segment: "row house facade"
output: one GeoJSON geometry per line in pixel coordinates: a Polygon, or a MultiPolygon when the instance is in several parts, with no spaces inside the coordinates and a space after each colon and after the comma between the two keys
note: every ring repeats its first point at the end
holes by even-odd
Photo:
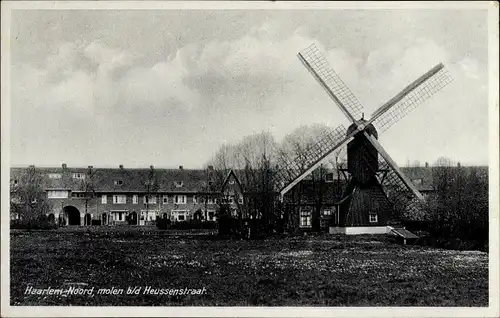
{"type": "MultiPolygon", "coordinates": [[[[216,210],[221,199],[220,191],[214,183],[213,168],[194,170],[182,169],[157,169],[152,166],[148,169],[127,169],[122,166],[114,169],[89,167],[85,168],[71,168],[64,164],[59,168],[36,167],[36,171],[41,175],[42,186],[50,203],[52,210],[48,217],[62,225],[119,225],[123,224],[138,225],[147,225],[154,224],[159,217],[167,218],[174,222],[180,222],[198,219],[205,221],[217,221],[216,210]]],[[[11,186],[19,183],[27,168],[11,168],[11,186]]]]}

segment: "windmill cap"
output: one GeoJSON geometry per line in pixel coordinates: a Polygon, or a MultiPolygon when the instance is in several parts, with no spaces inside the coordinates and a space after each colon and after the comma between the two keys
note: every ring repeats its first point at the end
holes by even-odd
{"type": "MultiPolygon", "coordinates": [[[[363,124],[361,125],[366,125],[367,121],[365,119],[361,119],[357,121],[357,122],[350,125],[347,130],[347,135],[348,135],[356,131],[358,127],[358,125],[363,124]]],[[[372,123],[370,123],[370,124],[364,127],[363,131],[366,131],[368,134],[373,135],[377,138],[378,138],[378,133],[372,123]]]]}

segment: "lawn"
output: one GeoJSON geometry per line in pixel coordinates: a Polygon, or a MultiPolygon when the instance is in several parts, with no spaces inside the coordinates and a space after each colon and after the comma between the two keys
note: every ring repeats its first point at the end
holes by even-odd
{"type": "Polygon", "coordinates": [[[220,240],[213,236],[190,232],[160,231],[154,228],[128,227],[115,228],[97,227],[88,230],[79,228],[35,232],[11,231],[11,305],[75,305],[236,306],[479,306],[488,306],[488,254],[475,251],[455,251],[416,246],[402,246],[388,242],[382,236],[341,237],[322,235],[248,241],[240,240],[220,240]],[[41,289],[50,287],[64,289],[71,287],[94,288],[93,295],[40,295],[24,294],[28,286],[41,289]],[[143,294],[146,286],[156,289],[180,288],[205,289],[202,295],[155,295],[143,294]],[[142,288],[138,294],[96,295],[98,288],[142,288]]]}

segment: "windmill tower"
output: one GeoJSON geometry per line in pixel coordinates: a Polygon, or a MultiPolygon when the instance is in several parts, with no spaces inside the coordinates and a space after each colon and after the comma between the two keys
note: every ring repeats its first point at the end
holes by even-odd
{"type": "Polygon", "coordinates": [[[354,232],[361,233],[360,227],[370,227],[365,233],[374,233],[376,227],[384,227],[400,217],[392,211],[402,211],[407,214],[418,213],[417,203],[423,201],[423,196],[404,174],[378,141],[379,134],[385,131],[427,99],[451,82],[451,77],[442,64],[438,64],[406,87],[399,93],[372,113],[367,121],[362,113],[363,108],[360,103],[334,71],[314,44],[298,53],[298,57],[334,101],[351,123],[347,130],[342,125],[330,132],[308,150],[309,156],[305,158],[306,168],[303,168],[304,158],[281,158],[281,164],[287,168],[278,172],[275,178],[282,198],[290,190],[325,161],[329,155],[347,145],[347,169],[343,169],[349,174],[349,181],[340,204],[339,222],[342,229],[358,227],[354,232]]]}

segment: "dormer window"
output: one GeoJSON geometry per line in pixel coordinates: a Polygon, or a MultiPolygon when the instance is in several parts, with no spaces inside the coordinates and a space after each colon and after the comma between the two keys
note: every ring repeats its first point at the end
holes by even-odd
{"type": "Polygon", "coordinates": [[[123,180],[115,180],[114,183],[114,185],[122,185],[123,184],[123,180]]]}
{"type": "Polygon", "coordinates": [[[175,181],[175,186],[176,188],[180,188],[183,187],[183,181],[175,181]]]}
{"type": "Polygon", "coordinates": [[[81,180],[85,179],[85,174],[83,173],[73,173],[73,179],[81,179],[81,180]]]}

